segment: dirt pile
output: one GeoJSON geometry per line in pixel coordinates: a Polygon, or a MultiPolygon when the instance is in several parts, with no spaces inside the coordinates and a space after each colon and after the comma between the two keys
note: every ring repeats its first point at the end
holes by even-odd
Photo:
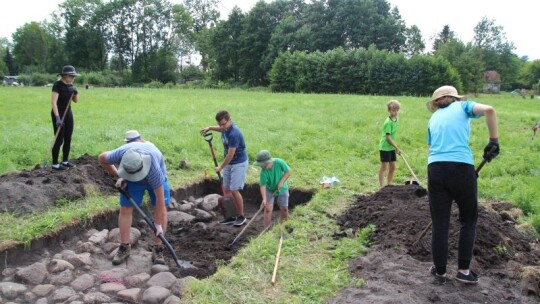
{"type": "Polygon", "coordinates": [[[65,171],[54,171],[50,166],[42,168],[38,165],[32,170],[24,170],[20,172],[9,173],[0,176],[0,192],[2,195],[0,198],[0,212],[11,212],[18,213],[37,212],[42,211],[52,206],[61,199],[72,200],[80,199],[86,196],[88,192],[95,191],[107,195],[114,193],[114,179],[99,166],[97,157],[86,154],[76,159],[69,161],[76,166],[65,171]]]}
{"type": "MultiPolygon", "coordinates": [[[[431,261],[430,242],[431,236],[430,231],[417,246],[413,246],[422,231],[430,223],[428,196],[418,197],[414,193],[420,186],[409,185],[405,186],[388,186],[373,195],[359,196],[356,201],[338,220],[344,232],[339,235],[344,236],[349,228],[353,231],[371,224],[377,226],[372,238],[369,254],[351,262],[350,271],[366,280],[365,287],[360,289],[350,288],[343,291],[330,303],[378,303],[386,301],[404,303],[426,303],[430,302],[451,303],[461,302],[512,303],[536,303],[539,292],[539,278],[540,244],[532,236],[516,228],[514,216],[519,213],[514,210],[511,204],[502,202],[486,202],[479,207],[479,218],[472,267],[480,276],[480,283],[475,286],[464,286],[452,279],[443,286],[434,283],[428,272],[431,261]]],[[[457,207],[453,207],[449,244],[449,274],[454,277],[457,265],[457,239],[459,232],[457,207]]]]}

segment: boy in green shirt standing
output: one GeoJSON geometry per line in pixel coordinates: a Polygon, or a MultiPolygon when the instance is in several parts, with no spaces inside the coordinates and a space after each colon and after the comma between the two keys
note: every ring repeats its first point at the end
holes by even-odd
{"type": "Polygon", "coordinates": [[[387,107],[389,115],[386,119],[383,125],[381,138],[379,144],[381,166],[378,174],[380,187],[384,187],[384,175],[388,166],[387,185],[391,184],[396,167],[396,154],[401,154],[400,150],[395,142],[397,136],[398,122],[398,117],[397,117],[400,107],[400,103],[396,100],[391,100],[387,103],[387,107]]]}
{"type": "Polygon", "coordinates": [[[266,150],[261,150],[257,155],[254,165],[262,167],[260,175],[260,190],[262,198],[262,206],[264,206],[264,228],[269,227],[271,223],[274,200],[276,198],[280,211],[280,221],[282,222],[286,220],[288,216],[288,208],[289,194],[287,180],[291,174],[290,168],[285,161],[279,158],[272,158],[270,152],[266,150]]]}

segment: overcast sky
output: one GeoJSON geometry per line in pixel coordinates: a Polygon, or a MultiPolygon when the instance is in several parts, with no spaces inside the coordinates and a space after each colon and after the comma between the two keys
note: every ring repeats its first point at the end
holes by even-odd
{"type": "MultiPolygon", "coordinates": [[[[532,3],[538,3],[534,0],[497,1],[489,0],[455,0],[451,1],[433,0],[387,0],[393,6],[397,6],[407,26],[417,25],[421,31],[427,47],[432,45],[432,37],[443,29],[444,25],[448,25],[464,43],[470,42],[474,35],[474,27],[484,16],[491,20],[495,20],[495,24],[503,27],[507,40],[516,46],[514,52],[519,56],[528,56],[530,60],[540,59],[539,30],[537,24],[539,10],[532,3]]],[[[2,2],[2,8],[0,12],[0,37],[6,37],[10,39],[13,32],[27,22],[36,21],[41,21],[48,18],[64,0],[11,0],[2,2]]],[[[257,1],[253,0],[221,0],[221,11],[222,18],[226,18],[229,12],[236,4],[245,12],[249,11],[257,1]]],[[[172,0],[173,3],[180,3],[180,0],[172,0]]]]}

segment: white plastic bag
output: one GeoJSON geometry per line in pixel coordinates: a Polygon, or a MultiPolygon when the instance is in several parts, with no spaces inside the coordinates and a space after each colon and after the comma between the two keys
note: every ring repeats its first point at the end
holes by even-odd
{"type": "Polygon", "coordinates": [[[339,183],[339,180],[334,176],[331,177],[323,176],[321,182],[320,181],[321,187],[322,188],[329,188],[338,183],[339,183]]]}

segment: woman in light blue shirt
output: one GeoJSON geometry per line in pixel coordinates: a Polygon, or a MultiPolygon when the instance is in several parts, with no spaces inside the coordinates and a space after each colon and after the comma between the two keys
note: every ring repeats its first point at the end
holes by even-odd
{"type": "Polygon", "coordinates": [[[434,265],[430,270],[431,274],[442,281],[446,281],[446,269],[448,253],[448,236],[452,202],[456,201],[459,211],[460,231],[458,247],[458,268],[456,280],[463,283],[474,284],[478,282],[477,275],[469,269],[472,258],[478,214],[477,179],[473,161],[473,155],[469,145],[471,118],[478,118],[485,115],[489,134],[489,140],[484,150],[484,159],[490,161],[498,155],[499,151],[497,120],[494,107],[470,101],[462,101],[463,97],[459,95],[456,89],[451,86],[443,86],[434,91],[432,98],[427,104],[428,109],[433,113],[428,124],[428,143],[429,147],[428,168],[428,188],[430,209],[432,221],[432,253],[434,265]]]}

